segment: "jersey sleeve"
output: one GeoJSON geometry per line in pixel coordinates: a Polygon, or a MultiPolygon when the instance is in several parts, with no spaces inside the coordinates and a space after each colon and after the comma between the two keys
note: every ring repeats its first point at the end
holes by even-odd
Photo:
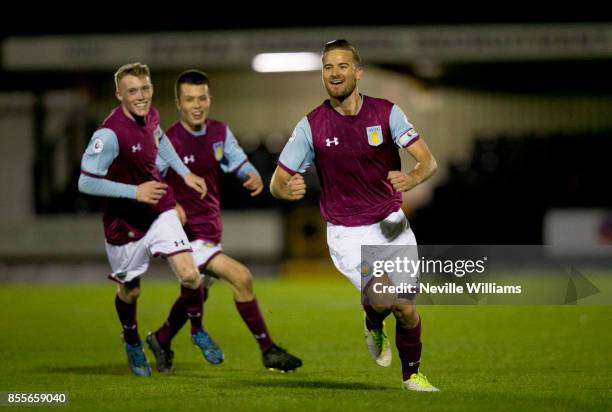
{"type": "Polygon", "coordinates": [[[91,195],[107,197],[112,197],[133,199],[137,199],[137,186],[109,180],[108,179],[92,177],[82,173],[77,184],[80,192],[91,195]]]}
{"type": "Polygon", "coordinates": [[[307,118],[305,116],[297,125],[288,141],[282,151],[277,165],[292,175],[298,172],[303,173],[311,166],[315,156],[310,125],[307,118]]]}
{"type": "Polygon", "coordinates": [[[248,173],[252,173],[256,175],[261,176],[257,169],[255,167],[250,161],[245,161],[238,169],[235,173],[238,178],[238,179],[242,181],[247,180],[248,176],[247,175],[248,173]]]}
{"type": "MultiPolygon", "coordinates": [[[[169,162],[160,155],[159,150],[156,159],[156,166],[158,170],[162,176],[165,176],[167,171],[170,166],[169,162]]],[[[168,136],[164,134],[165,138],[168,136]]],[[[158,140],[158,145],[159,143],[159,138],[158,140]]]]}
{"type": "Polygon", "coordinates": [[[401,148],[407,147],[419,139],[419,134],[415,129],[402,110],[395,104],[391,110],[389,122],[392,137],[397,146],[401,148]]]}
{"type": "Polygon", "coordinates": [[[85,174],[97,177],[105,177],[110,166],[119,153],[119,149],[117,137],[113,130],[107,128],[103,128],[96,131],[93,135],[86,149],[81,162],[81,169],[85,174]]]}
{"type": "Polygon", "coordinates": [[[79,190],[83,193],[99,196],[131,198],[136,199],[136,186],[118,182],[111,181],[104,178],[108,172],[110,166],[119,153],[119,148],[116,134],[110,129],[104,128],[95,132],[82,158],[81,165],[81,174],[78,184],[79,190]]]}
{"type": "Polygon", "coordinates": [[[158,154],[156,160],[156,167],[161,171],[170,167],[178,174],[183,177],[190,173],[190,171],[181,160],[168,137],[158,126],[158,130],[155,135],[160,134],[159,141],[158,154]]]}
{"type": "Polygon", "coordinates": [[[248,162],[247,156],[239,144],[229,127],[226,127],[226,135],[223,147],[223,156],[219,164],[223,172],[228,173],[237,172],[242,166],[248,162]]]}

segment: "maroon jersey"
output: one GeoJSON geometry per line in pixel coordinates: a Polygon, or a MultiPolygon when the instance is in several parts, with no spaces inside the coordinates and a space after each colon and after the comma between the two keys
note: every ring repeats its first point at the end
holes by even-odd
{"type": "Polygon", "coordinates": [[[193,189],[186,186],[183,179],[170,168],[166,176],[167,182],[173,187],[177,201],[185,210],[187,217],[187,222],[185,230],[190,240],[199,239],[216,243],[220,243],[222,235],[222,229],[219,180],[220,176],[220,167],[225,160],[224,152],[228,130],[226,125],[219,121],[207,119],[205,125],[205,134],[197,136],[186,129],[181,122],[177,122],[168,129],[166,133],[179,156],[192,172],[204,178],[208,189],[207,194],[203,200],[193,189]]]}
{"type": "Polygon", "coordinates": [[[323,216],[327,221],[337,225],[350,226],[358,226],[376,223],[401,207],[402,197],[387,180],[388,171],[401,169],[401,163],[397,147],[391,134],[389,121],[393,103],[383,99],[363,96],[363,102],[358,115],[343,116],[333,108],[328,100],[307,115],[312,134],[312,142],[315,155],[314,160],[321,185],[320,209],[323,216]]]}
{"type": "MultiPolygon", "coordinates": [[[[156,166],[156,159],[158,151],[155,133],[159,125],[159,114],[155,108],[151,107],[144,126],[127,117],[120,106],[113,110],[101,125],[100,129],[111,129],[117,137],[119,152],[109,168],[105,178],[109,180],[128,184],[137,185],[153,180],[164,182],[156,166]]],[[[142,238],[159,215],[164,212],[175,207],[175,202],[172,189],[168,188],[166,193],[155,206],[129,199],[121,198],[106,198],[103,219],[106,240],[109,244],[122,245],[142,238]]]]}

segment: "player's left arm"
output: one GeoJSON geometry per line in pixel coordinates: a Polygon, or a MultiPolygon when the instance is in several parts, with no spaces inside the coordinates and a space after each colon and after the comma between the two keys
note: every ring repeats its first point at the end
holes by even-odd
{"type": "Polygon", "coordinates": [[[156,158],[156,166],[162,177],[165,177],[170,166],[169,163],[158,153],[158,154],[156,158]]]}
{"type": "Polygon", "coordinates": [[[401,192],[406,192],[431,177],[437,171],[437,163],[433,155],[424,140],[420,138],[404,149],[417,161],[413,169],[407,173],[400,171],[389,171],[387,179],[393,186],[396,191],[401,192]]]}
{"type": "Polygon", "coordinates": [[[396,145],[404,149],[416,160],[416,164],[411,171],[407,173],[397,170],[393,170],[388,173],[387,179],[398,192],[406,192],[431,177],[437,171],[437,163],[433,155],[425,142],[414,128],[403,112],[398,106],[394,105],[391,111],[389,122],[390,126],[390,130],[396,145]]]}
{"type": "Polygon", "coordinates": [[[248,158],[239,144],[237,140],[229,128],[227,127],[223,153],[223,158],[220,164],[223,171],[227,173],[234,173],[243,183],[243,187],[251,191],[251,197],[255,196],[261,193],[264,187],[262,178],[257,170],[252,163],[248,161],[248,158]]]}
{"type": "Polygon", "coordinates": [[[155,133],[159,136],[158,157],[162,159],[156,159],[156,163],[158,168],[165,163],[184,179],[185,184],[200,193],[200,198],[203,199],[207,192],[206,184],[203,178],[194,174],[185,166],[176,152],[169,138],[163,132],[159,126],[155,133]]]}

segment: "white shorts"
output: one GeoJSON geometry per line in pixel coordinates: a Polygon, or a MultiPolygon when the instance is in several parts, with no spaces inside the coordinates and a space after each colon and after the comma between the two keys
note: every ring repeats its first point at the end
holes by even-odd
{"type": "MultiPolygon", "coordinates": [[[[198,239],[191,242],[191,247],[193,251],[193,256],[197,267],[199,268],[200,272],[205,272],[205,268],[212,259],[223,252],[222,247],[220,243],[216,244],[211,242],[198,239]]],[[[216,278],[210,275],[210,272],[206,272],[203,278],[203,283],[205,288],[210,288],[216,278]]]]}
{"type": "Polygon", "coordinates": [[[337,269],[352,282],[357,289],[361,290],[361,265],[362,261],[361,250],[361,245],[417,245],[415,235],[409,226],[407,218],[401,209],[392,213],[380,222],[364,226],[348,227],[327,223],[327,240],[331,257],[337,269]]]}
{"type": "Polygon", "coordinates": [[[129,282],[144,273],[148,268],[151,255],[167,257],[183,252],[191,252],[189,241],[179,220],[176,210],[172,209],[159,215],[142,239],[119,246],[106,243],[106,252],[112,271],[108,278],[122,283],[129,282]]]}

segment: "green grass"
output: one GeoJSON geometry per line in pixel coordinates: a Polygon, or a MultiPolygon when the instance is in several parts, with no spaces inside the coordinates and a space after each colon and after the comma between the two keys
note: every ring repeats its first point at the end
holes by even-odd
{"type": "MultiPolygon", "coordinates": [[[[270,373],[263,368],[257,346],[237,314],[228,287],[215,285],[206,308],[205,325],[224,350],[227,359],[222,366],[209,366],[189,340],[188,331],[183,329],[174,342],[176,373],[144,379],[131,376],[119,337],[120,329],[113,306],[114,288],[111,284],[0,285],[0,391],[69,391],[71,410],[199,410],[342,410],[347,411],[516,410],[612,410],[612,306],[420,306],[423,322],[423,371],[442,392],[435,394],[402,392],[400,369],[396,351],[391,368],[378,368],[367,354],[363,340],[359,296],[347,281],[257,280],[256,293],[274,339],[304,360],[304,367],[294,374],[270,373]]],[[[139,327],[142,336],[162,323],[179,289],[175,283],[148,282],[145,277],[139,308],[139,327]]],[[[394,320],[389,320],[393,336],[394,320]]]]}

